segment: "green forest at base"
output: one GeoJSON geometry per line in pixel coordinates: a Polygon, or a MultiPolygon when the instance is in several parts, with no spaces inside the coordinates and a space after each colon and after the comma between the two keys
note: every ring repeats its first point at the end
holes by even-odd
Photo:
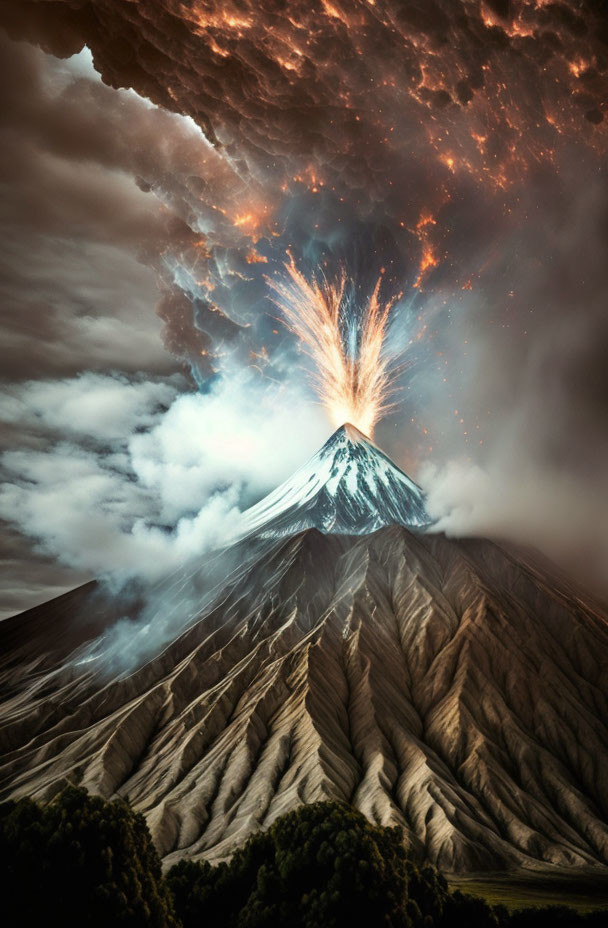
{"type": "Polygon", "coordinates": [[[491,906],[481,898],[449,889],[445,878],[431,865],[419,865],[408,856],[400,829],[373,826],[362,814],[343,804],[328,801],[304,806],[279,818],[268,830],[254,835],[227,861],[216,865],[184,859],[164,874],[144,818],[122,800],[108,801],[69,785],[51,802],[45,805],[26,798],[0,806],[0,838],[2,921],[6,928],[53,925],[104,928],[338,928],[362,925],[373,928],[603,928],[608,924],[605,910],[581,914],[564,906],[532,907],[509,912],[504,906],[491,906]]]}

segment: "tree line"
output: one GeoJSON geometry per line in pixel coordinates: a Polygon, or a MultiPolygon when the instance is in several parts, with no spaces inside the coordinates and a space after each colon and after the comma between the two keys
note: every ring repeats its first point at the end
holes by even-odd
{"type": "Polygon", "coordinates": [[[258,928],[416,928],[604,928],[608,922],[606,911],[583,915],[564,907],[529,908],[510,913],[504,906],[489,906],[483,899],[450,890],[444,877],[432,866],[418,865],[408,856],[400,829],[373,826],[358,812],[341,803],[326,802],[303,806],[279,818],[268,830],[254,835],[227,861],[216,865],[184,859],[164,874],[144,818],[122,800],[107,801],[69,785],[50,803],[42,804],[27,798],[0,805],[0,882],[2,921],[5,928],[54,925],[64,928],[258,928]]]}

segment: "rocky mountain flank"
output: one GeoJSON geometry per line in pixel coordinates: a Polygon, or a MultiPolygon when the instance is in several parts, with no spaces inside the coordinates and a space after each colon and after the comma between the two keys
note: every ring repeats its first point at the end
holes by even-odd
{"type": "Polygon", "coordinates": [[[489,541],[452,541],[440,535],[414,533],[402,525],[387,525],[368,535],[325,534],[315,528],[274,538],[225,584],[212,603],[161,651],[135,669],[112,672],[86,650],[113,618],[113,606],[91,585],[1,624],[0,797],[50,797],[68,779],[106,797],[123,796],[145,814],[158,848],[169,864],[184,856],[221,859],[253,833],[298,804],[329,798],[352,803],[376,823],[401,825],[413,852],[452,872],[510,869],[582,868],[604,872],[608,862],[608,616],[566,582],[489,541]]]}

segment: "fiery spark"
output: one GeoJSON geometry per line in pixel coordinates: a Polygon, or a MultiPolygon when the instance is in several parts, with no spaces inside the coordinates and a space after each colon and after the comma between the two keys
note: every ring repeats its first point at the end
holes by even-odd
{"type": "Polygon", "coordinates": [[[430,240],[430,234],[429,227],[436,225],[436,220],[430,213],[423,211],[416,226],[415,232],[422,246],[422,253],[420,261],[419,272],[416,280],[412,286],[417,289],[420,288],[428,272],[439,265],[439,260],[436,254],[435,248],[430,240]]]}
{"type": "Polygon", "coordinates": [[[433,246],[428,242],[424,244],[423,253],[421,258],[418,276],[416,280],[413,284],[414,288],[420,288],[426,274],[428,270],[438,266],[439,262],[435,254],[433,246]]]}
{"type": "Polygon", "coordinates": [[[298,337],[315,364],[316,372],[312,377],[316,390],[332,422],[336,427],[349,422],[371,437],[376,423],[390,407],[389,399],[397,372],[383,348],[390,311],[398,296],[383,304],[379,299],[380,277],[361,314],[354,312],[348,300],[346,275],[343,269],[334,284],[324,279],[308,281],[291,258],[285,266],[290,279],[286,282],[268,281],[276,294],[275,301],[282,311],[290,328],[298,337]]]}

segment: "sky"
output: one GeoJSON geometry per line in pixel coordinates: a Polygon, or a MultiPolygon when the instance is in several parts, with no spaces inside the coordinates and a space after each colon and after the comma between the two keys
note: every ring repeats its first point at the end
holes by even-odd
{"type": "Polygon", "coordinates": [[[310,360],[273,301],[272,281],[281,285],[290,259],[310,278],[346,276],[354,314],[364,305],[379,277],[381,299],[392,303],[387,347],[400,362],[393,408],[377,426],[375,440],[427,490],[438,528],[452,535],[484,534],[538,547],[602,597],[608,595],[608,373],[607,254],[608,238],[608,20],[601,0],[491,0],[255,2],[7,0],[0,9],[0,181],[2,185],[0,471],[0,615],[14,614],[95,576],[135,573],[149,580],[191,555],[203,557],[227,537],[243,509],[275,487],[319,447],[333,429],[311,387],[310,360]]]}

